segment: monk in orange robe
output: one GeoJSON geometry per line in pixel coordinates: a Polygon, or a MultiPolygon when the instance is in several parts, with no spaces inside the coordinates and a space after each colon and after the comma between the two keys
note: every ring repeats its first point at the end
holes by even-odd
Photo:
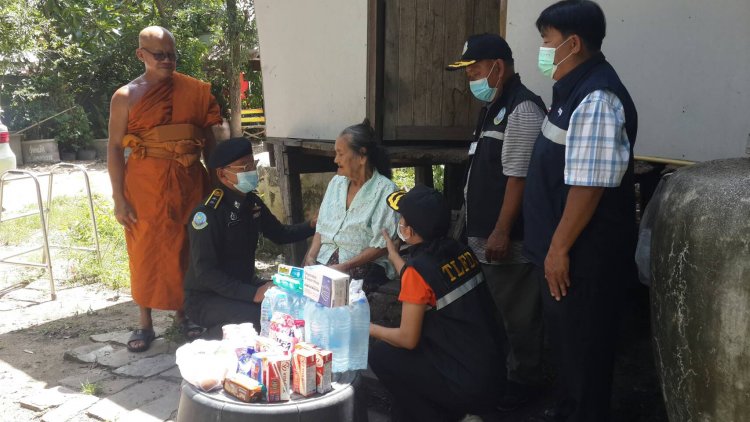
{"type": "Polygon", "coordinates": [[[127,345],[129,350],[138,352],[147,350],[154,337],[151,309],[176,310],[175,322],[183,328],[190,327],[183,313],[183,282],[188,257],[186,223],[192,209],[207,195],[209,186],[207,171],[200,161],[201,155],[207,156],[215,143],[210,127],[222,123],[219,107],[211,93],[209,84],[176,72],[176,54],[174,37],[162,27],[149,27],[141,31],[136,56],[146,65],[144,74],[117,90],[111,100],[109,128],[108,168],[113,190],[114,212],[117,220],[125,229],[131,276],[131,289],[133,298],[140,308],[139,328],[134,331],[127,345]],[[132,149],[126,164],[123,153],[126,147],[132,149]]]}

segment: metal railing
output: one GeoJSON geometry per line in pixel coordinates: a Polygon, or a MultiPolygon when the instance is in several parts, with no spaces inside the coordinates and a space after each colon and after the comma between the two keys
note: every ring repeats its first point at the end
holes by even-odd
{"type": "Polygon", "coordinates": [[[101,262],[101,255],[96,221],[88,174],[83,166],[67,163],[60,163],[51,167],[47,173],[35,173],[25,170],[7,170],[0,175],[0,224],[13,220],[38,215],[43,237],[43,245],[23,250],[0,258],[1,263],[42,268],[46,268],[49,276],[51,300],[56,300],[56,295],[50,249],[69,249],[96,252],[97,261],[101,262]],[[54,176],[57,171],[64,168],[79,171],[83,174],[91,219],[94,243],[93,247],[84,247],[68,245],[51,245],[49,239],[49,219],[52,208],[52,196],[54,181],[54,176]],[[31,178],[35,187],[37,203],[37,210],[8,216],[4,215],[3,207],[4,191],[5,184],[31,178]],[[11,259],[33,252],[41,250],[43,254],[41,263],[11,259]],[[41,187],[39,177],[49,177],[48,183],[46,203],[42,201],[41,187]]]}

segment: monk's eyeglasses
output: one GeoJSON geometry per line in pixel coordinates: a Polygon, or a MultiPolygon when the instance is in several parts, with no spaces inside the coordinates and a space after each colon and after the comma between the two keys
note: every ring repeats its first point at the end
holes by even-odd
{"type": "Polygon", "coordinates": [[[179,54],[175,52],[176,53],[155,53],[145,48],[140,48],[143,50],[147,52],[152,55],[154,59],[158,62],[165,61],[163,60],[167,59],[170,61],[175,62],[179,59],[179,54]]]}

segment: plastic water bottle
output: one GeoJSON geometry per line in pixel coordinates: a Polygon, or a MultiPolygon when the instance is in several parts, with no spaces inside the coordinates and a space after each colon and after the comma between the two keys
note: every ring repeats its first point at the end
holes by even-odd
{"type": "Polygon", "coordinates": [[[295,320],[304,319],[304,309],[306,298],[302,295],[295,292],[288,292],[288,296],[290,303],[290,314],[295,320]]]}
{"type": "Polygon", "coordinates": [[[270,321],[277,296],[280,291],[277,287],[272,287],[265,292],[263,300],[261,304],[260,321],[260,336],[267,336],[270,321]]]}
{"type": "Polygon", "coordinates": [[[276,312],[281,312],[287,314],[291,314],[290,296],[286,291],[280,290],[276,297],[272,311],[271,315],[276,312]]]}
{"type": "Polygon", "coordinates": [[[367,369],[367,363],[369,344],[369,335],[370,313],[369,305],[365,296],[363,295],[358,300],[349,306],[351,313],[351,329],[349,357],[349,370],[367,369]]]}
{"type": "Polygon", "coordinates": [[[308,301],[305,307],[304,318],[306,322],[305,327],[305,338],[310,342],[319,347],[330,350],[330,322],[328,316],[327,309],[318,303],[312,301],[308,301]]]}
{"type": "Polygon", "coordinates": [[[9,132],[7,127],[0,120],[0,174],[8,170],[16,169],[16,157],[10,147],[9,139],[9,132]]]}
{"type": "Polygon", "coordinates": [[[330,336],[330,349],[333,353],[333,372],[346,372],[349,368],[349,350],[352,326],[351,323],[351,314],[349,310],[349,306],[341,306],[333,308],[326,308],[329,313],[331,322],[330,327],[331,331],[330,336]]]}

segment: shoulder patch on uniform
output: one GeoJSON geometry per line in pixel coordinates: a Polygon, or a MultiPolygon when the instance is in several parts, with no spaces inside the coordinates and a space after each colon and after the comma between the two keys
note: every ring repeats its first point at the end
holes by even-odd
{"type": "Polygon", "coordinates": [[[212,208],[217,209],[220,202],[223,197],[224,193],[222,189],[216,188],[218,189],[214,189],[212,193],[207,200],[206,199],[205,205],[212,208]]]}
{"type": "Polygon", "coordinates": [[[197,212],[194,216],[192,221],[192,225],[196,230],[200,230],[204,228],[208,225],[206,214],[202,212],[197,212]]]}
{"type": "Polygon", "coordinates": [[[494,119],[493,122],[495,125],[499,125],[503,120],[505,116],[506,112],[506,108],[504,107],[500,109],[500,110],[494,119]]]}

